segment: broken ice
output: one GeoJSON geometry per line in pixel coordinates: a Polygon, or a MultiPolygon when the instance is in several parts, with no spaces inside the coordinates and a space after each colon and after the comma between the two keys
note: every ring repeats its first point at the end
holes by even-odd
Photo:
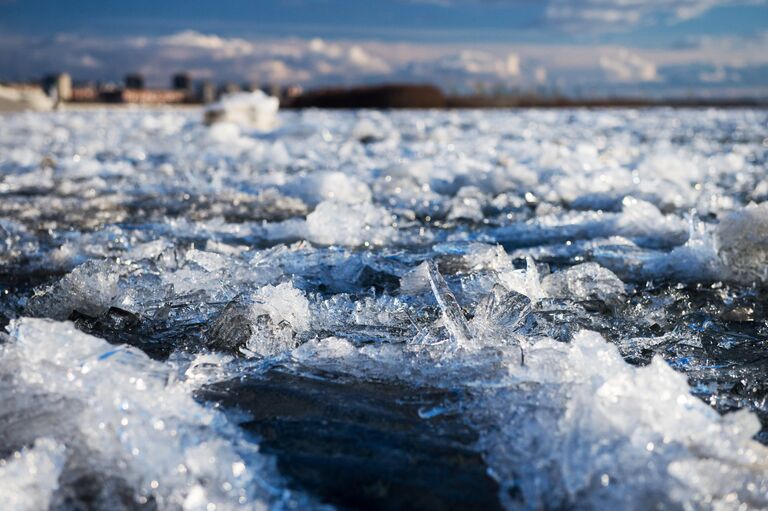
{"type": "Polygon", "coordinates": [[[0,496],[11,509],[277,509],[391,507],[416,493],[415,507],[463,505],[469,508],[546,509],[765,509],[768,505],[767,307],[768,219],[766,180],[768,118],[763,110],[348,112],[276,112],[274,102],[259,94],[231,97],[211,109],[207,126],[200,111],[104,110],[18,114],[0,122],[0,326],[0,460],[0,496]]]}

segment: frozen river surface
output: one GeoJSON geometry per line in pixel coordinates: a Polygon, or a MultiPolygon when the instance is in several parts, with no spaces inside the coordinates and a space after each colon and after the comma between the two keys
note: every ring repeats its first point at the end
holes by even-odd
{"type": "Polygon", "coordinates": [[[281,113],[277,129],[260,133],[228,124],[203,126],[200,111],[99,110],[4,116],[0,123],[0,509],[55,510],[458,509],[767,509],[768,497],[768,112],[759,110],[527,111],[281,113]]]}

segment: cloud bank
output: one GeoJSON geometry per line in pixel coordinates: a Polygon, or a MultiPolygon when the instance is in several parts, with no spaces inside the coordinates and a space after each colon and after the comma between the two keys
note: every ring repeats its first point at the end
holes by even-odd
{"type": "MultiPolygon", "coordinates": [[[[142,72],[153,86],[167,85],[171,73],[181,70],[190,71],[194,78],[267,84],[299,84],[311,87],[387,82],[430,82],[452,91],[470,91],[480,86],[513,89],[543,87],[573,94],[602,94],[614,92],[672,95],[693,90],[705,93],[724,91],[736,94],[768,96],[768,32],[750,37],[711,37],[685,41],[671,49],[645,49],[614,46],[454,44],[400,43],[287,38],[250,40],[186,30],[158,37],[84,37],[64,34],[53,38],[0,37],[0,69],[4,77],[14,79],[38,77],[42,70],[70,72],[76,78],[121,80],[125,72],[142,72]]],[[[634,0],[625,0],[627,5],[634,5],[634,0]]]]}

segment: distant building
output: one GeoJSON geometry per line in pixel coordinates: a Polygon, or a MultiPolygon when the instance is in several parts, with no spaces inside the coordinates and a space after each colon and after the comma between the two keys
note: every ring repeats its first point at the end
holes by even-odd
{"type": "Polygon", "coordinates": [[[191,77],[188,73],[184,72],[181,72],[174,74],[171,81],[171,85],[173,90],[181,90],[190,93],[192,92],[192,81],[191,77]]]}
{"type": "Polygon", "coordinates": [[[41,84],[44,92],[53,99],[60,101],[69,101],[72,97],[72,78],[66,73],[46,75],[41,84]]]}
{"type": "Polygon", "coordinates": [[[222,90],[222,93],[230,93],[241,92],[242,90],[240,85],[234,82],[228,82],[223,86],[222,90]]]}
{"type": "Polygon", "coordinates": [[[282,96],[282,87],[278,84],[270,84],[261,88],[262,91],[268,95],[278,98],[282,96]]]}
{"type": "Polygon", "coordinates": [[[303,87],[299,85],[293,85],[285,88],[283,92],[283,96],[281,97],[288,98],[293,98],[298,97],[302,95],[304,91],[303,87]]]}
{"type": "Polygon", "coordinates": [[[72,97],[73,89],[71,76],[67,73],[62,73],[58,75],[56,83],[58,98],[61,101],[70,101],[72,97]]]}
{"type": "Polygon", "coordinates": [[[136,89],[140,90],[145,88],[145,83],[143,75],[136,73],[132,73],[125,76],[124,80],[125,88],[128,89],[136,89]]]}
{"type": "Polygon", "coordinates": [[[121,99],[123,103],[146,104],[177,104],[186,102],[188,98],[187,90],[144,89],[128,88],[121,91],[122,94],[121,99]]]}
{"type": "Polygon", "coordinates": [[[215,102],[217,98],[217,92],[216,87],[213,82],[207,80],[202,82],[199,86],[197,97],[198,100],[203,103],[206,104],[215,102]]]}
{"type": "Polygon", "coordinates": [[[96,86],[92,85],[85,85],[83,86],[77,86],[72,88],[72,92],[70,100],[74,102],[96,102],[100,100],[100,91],[96,86]]]}
{"type": "Polygon", "coordinates": [[[54,74],[50,74],[43,77],[41,81],[40,86],[47,95],[52,96],[56,94],[56,81],[57,75],[54,74]]]}
{"type": "Polygon", "coordinates": [[[48,95],[60,101],[70,101],[72,96],[72,79],[68,73],[60,73],[45,76],[42,81],[42,90],[48,95]]]}

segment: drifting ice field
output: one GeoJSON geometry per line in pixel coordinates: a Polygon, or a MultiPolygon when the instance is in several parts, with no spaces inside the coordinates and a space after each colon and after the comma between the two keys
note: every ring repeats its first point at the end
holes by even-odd
{"type": "Polygon", "coordinates": [[[392,509],[764,509],[768,507],[768,293],[768,113],[764,111],[591,111],[280,113],[278,128],[264,133],[222,123],[206,128],[200,112],[117,110],[14,115],[0,118],[0,327],[0,443],[0,508],[10,510],[228,510],[337,508],[392,509]]]}

